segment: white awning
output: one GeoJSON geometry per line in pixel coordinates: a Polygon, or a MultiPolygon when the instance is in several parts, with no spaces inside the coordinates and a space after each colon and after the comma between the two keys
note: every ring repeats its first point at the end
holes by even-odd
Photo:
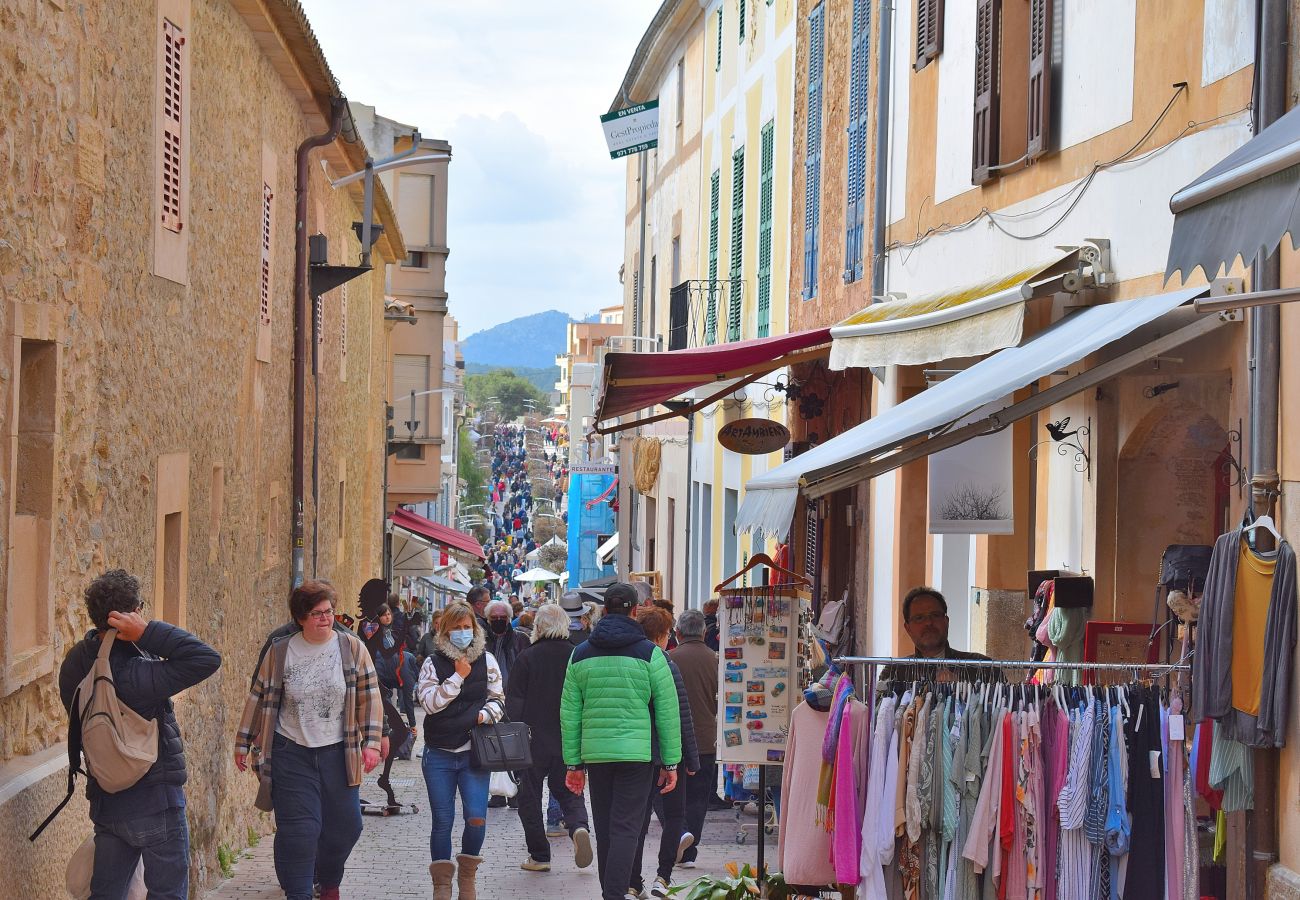
{"type": "Polygon", "coordinates": [[[828,365],[832,370],[918,364],[949,358],[979,356],[1019,344],[1023,334],[1024,302],[1037,296],[1045,296],[1059,289],[1060,278],[1078,268],[1079,249],[1061,248],[1016,271],[932,294],[874,303],[831,328],[832,345],[828,365]]]}
{"type": "Polygon", "coordinates": [[[1209,291],[1204,286],[1154,296],[1090,307],[1061,320],[1018,347],[1005,349],[748,482],[735,525],[738,532],[751,530],[781,538],[788,532],[802,487],[808,496],[820,496],[983,433],[989,433],[1122,372],[1145,359],[1205,334],[1222,323],[1218,317],[1204,316],[1117,357],[1019,403],[1011,404],[972,424],[948,430],[953,423],[1035,381],[1064,369],[1209,291]],[[917,440],[926,446],[902,449],[917,440]]]}
{"type": "Polygon", "coordinates": [[[463,584],[444,577],[439,575],[435,575],[422,576],[422,579],[434,588],[458,595],[466,595],[469,589],[469,585],[463,584]]]}
{"type": "Polygon", "coordinates": [[[390,548],[392,564],[392,575],[397,576],[432,576],[435,568],[432,544],[407,530],[390,524],[390,548]]]}
{"type": "Polygon", "coordinates": [[[596,559],[599,566],[603,567],[611,564],[615,554],[619,545],[619,534],[615,533],[597,548],[596,553],[596,559]]]}

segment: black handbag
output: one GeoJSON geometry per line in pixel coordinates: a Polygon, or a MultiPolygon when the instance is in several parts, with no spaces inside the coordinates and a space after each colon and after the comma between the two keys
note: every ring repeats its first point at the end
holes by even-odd
{"type": "Polygon", "coordinates": [[[1214,547],[1205,545],[1169,545],[1162,555],[1160,585],[1170,590],[1179,590],[1197,593],[1203,591],[1214,547]]]}
{"type": "Polygon", "coordinates": [[[470,732],[470,765],[475,770],[493,772],[512,771],[530,768],[532,764],[530,745],[530,729],[526,724],[506,721],[475,726],[470,732]]]}

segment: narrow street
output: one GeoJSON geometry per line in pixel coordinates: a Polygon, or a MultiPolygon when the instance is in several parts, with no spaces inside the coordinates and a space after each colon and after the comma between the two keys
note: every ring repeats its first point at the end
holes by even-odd
{"type": "MultiPolygon", "coordinates": [[[[395,817],[365,816],[363,834],[352,853],[341,894],[349,900],[381,900],[392,897],[428,897],[431,889],[428,873],[430,818],[418,757],[394,764],[391,780],[400,800],[417,804],[419,812],[395,817]]],[[[582,900],[600,897],[595,863],[583,871],[574,866],[568,838],[552,838],[552,872],[531,874],[518,868],[526,856],[521,826],[515,809],[495,808],[488,810],[488,827],[478,891],[481,900],[504,900],[539,895],[582,900]]],[[[756,851],[753,814],[744,816],[749,838],[743,846],[735,842],[738,824],[732,811],[711,811],[696,869],[675,871],[675,883],[681,883],[705,873],[720,874],[728,861],[753,862],[756,851]]],[[[233,876],[206,895],[209,900],[274,900],[283,896],[276,882],[272,853],[273,836],[267,835],[236,862],[233,876]]],[[[657,847],[660,831],[657,820],[652,818],[642,870],[648,884],[654,879],[653,847],[657,847]]],[[[362,789],[362,797],[379,804],[384,798],[371,775],[362,789]]],[[[767,853],[775,857],[775,834],[767,837],[767,853]]]]}

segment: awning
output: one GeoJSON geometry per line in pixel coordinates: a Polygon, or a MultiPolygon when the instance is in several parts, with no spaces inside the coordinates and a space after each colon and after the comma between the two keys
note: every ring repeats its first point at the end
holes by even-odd
{"type": "Polygon", "coordinates": [[[432,544],[409,531],[390,524],[390,547],[392,571],[393,576],[431,576],[435,568],[432,544]]]}
{"type": "Polygon", "coordinates": [[[1221,266],[1231,266],[1239,254],[1248,262],[1258,255],[1272,253],[1278,247],[1284,234],[1291,233],[1294,241],[1300,221],[1300,107],[1291,110],[1172,197],[1169,205],[1175,216],[1166,271],[1167,277],[1180,270],[1185,281],[1199,265],[1210,280],[1217,276],[1221,266]]]}
{"type": "Polygon", "coordinates": [[[448,549],[468,554],[479,560],[485,559],[482,547],[473,536],[434,522],[424,517],[403,508],[399,507],[389,517],[393,524],[428,540],[433,543],[448,549]]]}
{"type": "Polygon", "coordinates": [[[918,297],[874,303],[830,329],[833,340],[828,366],[832,369],[859,368],[927,363],[943,358],[979,356],[1019,344],[1022,336],[1025,302],[1037,296],[1045,296],[1060,289],[1061,277],[1077,270],[1079,251],[1074,248],[1061,248],[1019,270],[968,285],[918,297]]]}
{"type": "Polygon", "coordinates": [[[439,575],[434,574],[432,575],[423,576],[423,580],[435,588],[455,594],[462,595],[467,594],[470,586],[452,580],[439,575]]]}
{"type": "MultiPolygon", "coordinates": [[[[620,430],[619,426],[606,425],[610,420],[661,404],[697,387],[741,379],[739,384],[727,385],[724,394],[777,369],[821,355],[824,351],[812,349],[830,342],[830,328],[822,328],[785,335],[660,353],[613,352],[605,354],[602,385],[595,418],[597,432],[604,433],[620,430]]],[[[621,427],[630,427],[676,414],[668,414],[627,423],[621,427]]],[[[718,399],[716,393],[693,405],[699,408],[718,399]]]]}
{"type": "Polygon", "coordinates": [[[612,563],[615,554],[619,545],[619,534],[615,533],[597,548],[596,553],[596,559],[598,566],[603,567],[612,563]]]}
{"type": "Polygon", "coordinates": [[[1208,287],[1195,287],[1160,295],[1087,308],[1055,323],[1019,347],[1005,349],[748,482],[736,522],[737,531],[753,530],[781,538],[788,532],[801,488],[806,496],[817,497],[892,470],[908,462],[983,434],[992,433],[1121,373],[1146,360],[1203,335],[1222,324],[1223,316],[1198,316],[1190,310],[1168,316],[1159,336],[1014,404],[1009,402],[977,421],[957,427],[949,427],[979,408],[998,402],[1040,378],[1058,372],[1168,314],[1186,302],[1208,293],[1208,287]]]}

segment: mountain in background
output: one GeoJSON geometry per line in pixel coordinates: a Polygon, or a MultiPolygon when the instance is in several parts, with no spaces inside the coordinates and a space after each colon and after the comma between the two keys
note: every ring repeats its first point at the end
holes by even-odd
{"type": "MultiPolygon", "coordinates": [[[[549,310],[514,319],[473,334],[462,341],[461,349],[469,372],[469,364],[480,364],[488,369],[510,368],[518,372],[523,369],[554,369],[556,356],[565,351],[566,331],[571,316],[558,310],[549,310]]],[[[553,390],[553,382],[546,390],[553,390]]]]}

